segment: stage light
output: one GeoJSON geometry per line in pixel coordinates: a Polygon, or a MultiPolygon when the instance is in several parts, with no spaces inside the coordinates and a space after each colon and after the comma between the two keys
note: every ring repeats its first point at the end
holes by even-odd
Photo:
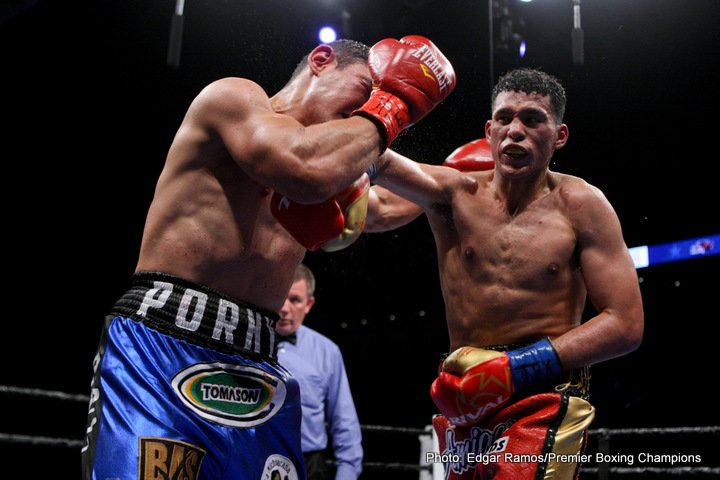
{"type": "Polygon", "coordinates": [[[331,43],[337,39],[337,34],[334,28],[329,26],[325,26],[319,30],[318,36],[321,42],[326,43],[331,43]]]}
{"type": "Polygon", "coordinates": [[[523,40],[520,41],[519,50],[519,56],[522,58],[524,58],[526,51],[527,47],[526,44],[527,43],[523,40]]]}

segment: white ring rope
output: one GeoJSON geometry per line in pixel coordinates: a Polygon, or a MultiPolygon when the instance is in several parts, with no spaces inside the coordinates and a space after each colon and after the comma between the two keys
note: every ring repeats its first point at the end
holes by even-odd
{"type": "MultiPolygon", "coordinates": [[[[720,426],[696,426],[694,427],[670,427],[624,428],[612,429],[602,428],[589,430],[589,435],[605,442],[614,437],[627,436],[685,435],[689,434],[698,435],[720,435],[720,426]]],[[[609,467],[601,468],[584,466],[580,470],[586,474],[610,473],[619,475],[626,474],[638,475],[639,474],[687,477],[692,476],[720,475],[720,467],[685,466],[664,468],[658,467],[609,467]]],[[[0,442],[79,449],[85,442],[80,440],[8,433],[0,432],[0,442]]],[[[87,403],[90,396],[42,389],[0,385],[0,393],[75,402],[87,403]]],[[[369,469],[415,471],[426,471],[431,469],[431,465],[423,465],[392,462],[372,462],[364,461],[363,467],[369,469]]],[[[362,431],[422,435],[432,435],[427,428],[398,427],[379,425],[361,425],[362,431]]]]}

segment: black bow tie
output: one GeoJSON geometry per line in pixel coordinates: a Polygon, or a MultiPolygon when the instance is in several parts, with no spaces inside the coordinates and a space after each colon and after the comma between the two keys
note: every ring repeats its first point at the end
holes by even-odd
{"type": "Polygon", "coordinates": [[[296,333],[292,333],[292,334],[285,336],[281,336],[279,337],[279,341],[286,341],[296,345],[297,341],[297,337],[296,333]]]}

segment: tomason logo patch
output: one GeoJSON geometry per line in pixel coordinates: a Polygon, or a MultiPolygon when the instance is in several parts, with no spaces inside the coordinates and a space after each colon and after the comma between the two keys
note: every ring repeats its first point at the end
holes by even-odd
{"type": "Polygon", "coordinates": [[[257,426],[271,419],[283,405],[286,397],[286,387],[283,380],[259,368],[248,365],[217,363],[196,364],[177,372],[172,381],[172,385],[182,402],[201,417],[225,426],[244,428],[257,426]]]}
{"type": "Polygon", "coordinates": [[[142,437],[139,440],[139,455],[138,480],[154,480],[171,479],[196,480],[206,451],[192,444],[164,438],[142,437]]]}

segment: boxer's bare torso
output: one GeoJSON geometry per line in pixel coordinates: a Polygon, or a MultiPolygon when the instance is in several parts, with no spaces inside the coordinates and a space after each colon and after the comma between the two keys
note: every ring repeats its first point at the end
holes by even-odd
{"type": "Polygon", "coordinates": [[[280,309],[291,284],[294,272],[306,252],[272,216],[268,205],[274,188],[292,198],[309,203],[320,201],[318,184],[339,190],[352,181],[378,156],[378,136],[376,126],[361,117],[345,118],[367,100],[370,89],[369,71],[366,63],[356,63],[341,69],[330,69],[297,81],[271,98],[254,82],[237,78],[223,79],[205,88],[190,107],[168,153],[147,217],[136,271],[157,271],[179,276],[272,311],[280,309]]]}

